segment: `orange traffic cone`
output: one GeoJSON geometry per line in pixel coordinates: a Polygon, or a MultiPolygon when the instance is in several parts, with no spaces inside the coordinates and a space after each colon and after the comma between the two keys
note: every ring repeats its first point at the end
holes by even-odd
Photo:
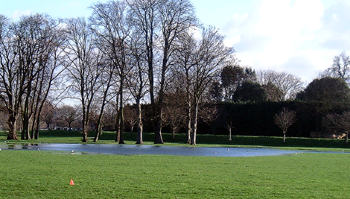
{"type": "Polygon", "coordinates": [[[72,186],[75,185],[73,179],[71,179],[69,184],[72,186]]]}

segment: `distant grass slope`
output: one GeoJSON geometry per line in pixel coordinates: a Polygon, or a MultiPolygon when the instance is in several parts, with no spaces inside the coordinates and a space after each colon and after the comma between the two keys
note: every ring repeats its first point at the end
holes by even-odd
{"type": "Polygon", "coordinates": [[[289,198],[293,199],[312,198],[318,199],[339,198],[350,198],[350,174],[349,170],[350,160],[350,154],[302,154],[283,156],[261,157],[229,158],[200,157],[162,156],[77,155],[36,151],[0,151],[0,198],[241,198],[272,199],[289,198]],[[69,186],[70,178],[74,180],[75,186],[69,186]]]}
{"type": "MultiPolygon", "coordinates": [[[[345,150],[350,151],[350,143],[346,144],[343,140],[323,139],[307,138],[288,138],[284,144],[281,137],[248,136],[233,136],[232,141],[228,141],[227,136],[221,135],[198,134],[197,140],[198,146],[212,146],[235,147],[273,147],[299,149],[338,150],[345,150]]],[[[0,142],[21,143],[81,143],[81,136],[80,132],[60,131],[40,131],[40,140],[34,140],[24,141],[20,140],[16,141],[7,141],[6,136],[4,132],[0,132],[0,142]]],[[[164,132],[163,137],[166,145],[184,145],[189,146],[185,142],[186,138],[185,134],[177,134],[174,140],[170,134],[164,132]]],[[[102,135],[98,143],[107,144],[115,144],[115,132],[107,131],[102,134],[102,135]]],[[[125,132],[124,136],[127,144],[135,144],[136,137],[136,133],[125,132]]],[[[152,133],[144,133],[144,138],[145,144],[153,144],[154,134],[152,133]]],[[[94,132],[89,132],[89,143],[94,143],[93,140],[94,132]]]]}

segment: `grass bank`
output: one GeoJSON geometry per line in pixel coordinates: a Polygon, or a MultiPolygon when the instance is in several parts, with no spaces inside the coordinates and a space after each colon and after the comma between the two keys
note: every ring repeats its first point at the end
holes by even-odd
{"type": "Polygon", "coordinates": [[[350,176],[349,170],[350,160],[350,154],[301,154],[284,156],[231,158],[205,157],[155,156],[81,155],[36,151],[1,151],[0,172],[0,198],[257,198],[261,199],[282,198],[349,198],[350,188],[349,182],[350,176]],[[69,182],[72,177],[76,186],[70,186],[69,182]]]}
{"type": "MultiPolygon", "coordinates": [[[[251,136],[241,136],[237,135],[232,137],[232,141],[228,141],[227,136],[223,135],[217,135],[199,134],[197,138],[198,147],[274,147],[282,149],[314,150],[327,151],[345,151],[350,152],[350,144],[346,144],[343,140],[323,139],[307,138],[294,138],[296,137],[287,138],[286,143],[283,144],[282,137],[251,136]]],[[[81,143],[81,136],[79,132],[59,131],[40,131],[40,140],[33,140],[25,141],[21,140],[15,141],[7,141],[6,138],[5,132],[0,132],[0,143],[53,143],[81,143]]],[[[170,134],[164,132],[163,137],[165,145],[190,146],[185,143],[186,137],[184,134],[177,134],[174,139],[170,134]]],[[[100,139],[97,143],[104,144],[115,144],[115,132],[106,131],[102,135],[100,139]]],[[[135,144],[136,137],[136,133],[131,133],[129,132],[124,134],[126,144],[135,144]]],[[[153,133],[144,133],[144,144],[153,144],[154,137],[153,133]]],[[[90,137],[88,144],[89,143],[93,144],[93,137],[90,137]]],[[[93,131],[88,136],[93,136],[93,131]]]]}

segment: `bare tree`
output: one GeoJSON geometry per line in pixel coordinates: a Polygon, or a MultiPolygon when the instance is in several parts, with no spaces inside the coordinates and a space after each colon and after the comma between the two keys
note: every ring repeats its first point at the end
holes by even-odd
{"type": "Polygon", "coordinates": [[[57,112],[56,108],[53,105],[53,104],[48,101],[46,101],[43,106],[41,112],[40,117],[41,117],[40,119],[45,122],[46,126],[46,127],[49,131],[51,128],[51,124],[53,123],[54,119],[55,115],[56,117],[57,112]]]}
{"type": "Polygon", "coordinates": [[[237,114],[228,108],[230,107],[226,107],[224,111],[220,111],[221,114],[219,115],[220,119],[219,121],[224,121],[224,126],[228,131],[228,140],[231,141],[232,141],[232,129],[234,129],[237,124],[235,123],[236,119],[235,120],[236,115],[237,114]]]}
{"type": "Polygon", "coordinates": [[[258,74],[258,82],[262,85],[272,84],[276,86],[282,93],[283,98],[279,99],[282,100],[294,99],[299,92],[303,90],[304,86],[304,85],[300,78],[297,77],[291,74],[283,72],[278,72],[270,70],[266,70],[268,71],[260,71],[258,74]]]}
{"type": "Polygon", "coordinates": [[[64,52],[62,48],[65,41],[65,34],[64,29],[59,27],[59,22],[48,17],[39,16],[45,28],[42,32],[42,36],[43,38],[40,43],[41,51],[38,55],[38,67],[41,68],[41,72],[37,74],[37,77],[35,81],[35,92],[32,101],[31,114],[33,114],[32,124],[32,128],[31,130],[33,134],[32,136],[35,140],[39,138],[39,130],[41,118],[40,115],[50,93],[53,92],[53,87],[57,88],[59,82],[61,78],[61,74],[65,71],[65,66],[63,65],[64,59],[64,52]]]}
{"type": "Polygon", "coordinates": [[[146,88],[148,84],[147,69],[147,61],[146,57],[145,52],[142,48],[142,40],[139,35],[137,30],[134,30],[130,42],[131,55],[130,60],[130,64],[133,66],[130,71],[129,76],[127,79],[127,86],[130,92],[136,103],[137,109],[136,113],[137,117],[138,134],[136,144],[143,144],[143,133],[142,110],[141,101],[145,97],[147,90],[146,88]]]}
{"type": "Polygon", "coordinates": [[[144,1],[138,0],[130,2],[129,3],[131,10],[133,22],[138,28],[145,46],[145,53],[147,58],[149,86],[150,98],[154,113],[156,114],[155,119],[157,123],[155,127],[155,143],[163,143],[162,134],[162,117],[164,97],[164,93],[166,89],[167,80],[167,76],[169,69],[172,64],[172,56],[175,49],[175,42],[180,34],[188,30],[194,23],[195,18],[193,12],[193,7],[188,0],[182,0],[178,1],[174,0],[165,0],[161,1],[153,0],[144,1]],[[159,74],[154,74],[155,70],[155,57],[160,59],[159,61],[160,65],[159,74]],[[157,106],[155,102],[155,79],[160,80],[158,81],[157,98],[157,106]],[[155,56],[156,40],[159,41],[159,56],[155,56]],[[160,76],[156,78],[156,75],[160,76]]]}
{"type": "Polygon", "coordinates": [[[269,101],[276,102],[280,101],[284,99],[284,95],[282,91],[275,85],[270,82],[269,82],[266,84],[261,86],[264,90],[265,96],[266,94],[266,100],[269,101]]]}
{"type": "Polygon", "coordinates": [[[106,61],[107,68],[106,66],[104,81],[108,83],[103,85],[103,96],[102,96],[100,112],[98,122],[98,129],[94,141],[97,142],[101,134],[102,128],[101,124],[104,112],[104,107],[109,100],[110,90],[113,84],[117,91],[116,98],[117,122],[116,139],[119,143],[123,144],[123,138],[121,134],[123,130],[123,90],[125,78],[126,57],[125,52],[125,43],[128,36],[127,24],[125,24],[126,4],[118,1],[112,1],[107,3],[98,3],[93,6],[93,14],[91,18],[92,28],[97,37],[96,43],[100,50],[107,56],[106,61]],[[117,76],[119,79],[115,80],[117,76]]]}
{"type": "Polygon", "coordinates": [[[184,85],[184,89],[186,94],[185,98],[186,100],[186,117],[187,143],[189,144],[191,143],[192,121],[192,113],[193,97],[192,93],[193,89],[193,69],[195,65],[195,61],[196,41],[194,38],[193,34],[187,32],[182,34],[181,35],[179,41],[177,50],[175,51],[176,59],[176,68],[174,68],[172,72],[174,77],[176,77],[177,81],[179,85],[184,85]]]}
{"type": "MultiPolygon", "coordinates": [[[[135,32],[141,35],[140,42],[140,46],[143,46],[147,64],[147,72],[149,85],[149,89],[150,101],[153,109],[152,113],[156,113],[155,102],[155,76],[154,72],[155,68],[155,55],[156,41],[158,37],[159,25],[159,13],[157,10],[158,4],[161,2],[157,0],[136,0],[132,1],[127,0],[130,8],[130,18],[134,27],[136,31],[135,32]]],[[[141,111],[139,111],[139,130],[142,125],[142,121],[140,117],[141,115],[141,111]]],[[[142,133],[138,137],[139,139],[142,138],[142,133]]],[[[154,119],[154,114],[152,117],[152,122],[154,119]]],[[[140,109],[142,104],[139,104],[140,109]]],[[[142,132],[142,128],[141,129],[139,132],[142,132]]]]}
{"type": "Polygon", "coordinates": [[[58,108],[58,113],[62,119],[63,120],[65,121],[68,126],[69,130],[71,130],[72,124],[77,118],[77,112],[75,107],[69,105],[65,105],[63,106],[58,108]]]}
{"type": "Polygon", "coordinates": [[[211,84],[217,75],[220,67],[227,63],[227,60],[231,55],[234,49],[225,47],[223,43],[223,37],[214,28],[210,27],[202,29],[202,36],[200,40],[196,40],[192,34],[181,34],[182,37],[179,42],[179,49],[175,52],[178,68],[174,71],[179,74],[177,76],[181,78],[185,88],[186,97],[187,137],[187,142],[196,145],[196,137],[197,131],[199,106],[202,100],[203,95],[208,92],[211,84]]]}
{"type": "MultiPolygon", "coordinates": [[[[165,95],[165,101],[164,116],[164,120],[171,128],[172,138],[174,139],[175,138],[175,134],[181,129],[186,119],[185,109],[186,107],[186,102],[185,97],[186,93],[185,92],[184,93],[182,88],[171,88],[173,89],[168,89],[168,90],[165,95]]],[[[179,82],[173,82],[174,85],[175,83],[179,87],[183,85],[181,84],[177,84],[179,82]]]]}
{"type": "Polygon", "coordinates": [[[103,4],[97,4],[93,7],[94,9],[94,14],[91,20],[95,31],[98,36],[99,40],[100,49],[107,55],[107,58],[112,66],[111,71],[115,70],[119,79],[118,104],[117,124],[116,141],[120,144],[124,144],[122,133],[124,130],[124,118],[123,114],[124,100],[124,93],[126,81],[126,77],[130,69],[128,57],[130,53],[129,47],[130,33],[130,26],[127,17],[128,12],[126,3],[121,1],[113,1],[103,4]]]}
{"type": "Polygon", "coordinates": [[[124,111],[124,117],[125,121],[128,125],[130,128],[130,129],[131,134],[134,130],[135,125],[138,123],[137,112],[137,107],[131,106],[125,106],[124,111]]]}
{"type": "Polygon", "coordinates": [[[0,87],[4,94],[0,94],[9,110],[9,125],[10,129],[8,139],[16,139],[15,131],[17,119],[21,116],[21,130],[22,128],[21,138],[24,139],[38,138],[39,133],[40,115],[54,80],[59,76],[64,69],[58,60],[62,51],[61,47],[64,39],[63,34],[56,21],[47,16],[40,15],[22,17],[20,21],[9,24],[2,17],[1,44],[1,69],[2,73],[0,87]],[[29,134],[33,131],[33,135],[29,134]]]}
{"type": "Polygon", "coordinates": [[[194,14],[194,10],[192,4],[187,0],[164,0],[159,6],[161,30],[160,38],[161,42],[161,50],[162,58],[161,62],[159,88],[158,93],[157,112],[156,110],[157,118],[157,128],[155,134],[155,138],[154,143],[163,143],[162,134],[163,109],[164,97],[164,93],[166,88],[167,78],[167,72],[169,71],[169,67],[173,64],[172,60],[172,56],[177,46],[176,41],[182,33],[189,31],[190,28],[195,25],[196,21],[194,14]]]}
{"type": "Polygon", "coordinates": [[[23,74],[21,66],[18,63],[19,55],[20,54],[16,53],[17,49],[17,36],[16,38],[13,30],[15,25],[15,24],[10,25],[8,21],[4,16],[0,16],[0,79],[0,96],[4,103],[8,113],[8,124],[9,130],[8,134],[7,139],[12,139],[17,140],[16,126],[19,113],[20,106],[22,102],[22,97],[24,93],[25,87],[25,80],[26,76],[23,74]]]}
{"type": "Polygon", "coordinates": [[[33,97],[33,81],[40,71],[40,61],[39,56],[42,49],[42,44],[45,37],[42,30],[46,27],[42,22],[42,18],[39,14],[34,16],[24,17],[20,21],[10,24],[8,22],[5,17],[0,17],[1,30],[0,37],[0,69],[1,79],[0,84],[1,92],[0,96],[3,100],[8,110],[9,117],[8,122],[9,128],[8,139],[17,139],[16,130],[16,124],[19,116],[22,115],[22,139],[27,139],[30,137],[29,132],[29,119],[31,115],[29,107],[30,105],[30,101],[33,97]]]}
{"type": "Polygon", "coordinates": [[[108,102],[112,100],[113,96],[110,90],[111,90],[112,84],[117,82],[112,79],[116,76],[115,73],[115,65],[113,64],[108,63],[104,62],[102,67],[100,67],[101,73],[101,77],[100,81],[101,89],[100,87],[99,91],[101,94],[99,101],[98,99],[99,105],[100,103],[98,117],[96,125],[96,134],[93,142],[97,142],[102,134],[103,125],[105,108],[108,102]]]}
{"type": "Polygon", "coordinates": [[[22,126],[21,139],[31,139],[29,128],[30,119],[32,115],[32,109],[29,107],[33,107],[33,101],[38,85],[37,79],[42,68],[39,63],[39,55],[44,47],[42,44],[46,42],[42,38],[42,28],[43,24],[42,18],[38,15],[35,16],[30,16],[22,18],[14,29],[15,34],[18,38],[17,43],[19,56],[18,63],[21,67],[26,77],[25,82],[26,87],[24,92],[21,106],[22,126]]]}
{"type": "Polygon", "coordinates": [[[286,134],[288,129],[295,121],[296,114],[294,111],[290,111],[286,108],[283,108],[281,112],[276,114],[274,117],[274,121],[277,126],[282,130],[283,136],[283,142],[287,141],[286,140],[286,134]]]}
{"type": "Polygon", "coordinates": [[[196,146],[196,140],[198,121],[198,117],[199,105],[202,99],[203,94],[206,92],[214,78],[217,74],[220,67],[227,63],[227,60],[231,55],[234,49],[225,47],[223,40],[223,36],[220,35],[216,29],[211,27],[202,29],[202,36],[201,40],[197,41],[196,48],[194,54],[194,65],[192,73],[193,85],[193,92],[192,90],[193,98],[193,103],[194,107],[193,114],[193,130],[191,138],[191,144],[196,146]]]}
{"type": "Polygon", "coordinates": [[[147,72],[149,81],[149,88],[150,100],[153,107],[155,103],[154,90],[154,67],[155,41],[158,36],[157,34],[159,30],[158,26],[159,24],[159,12],[157,12],[157,7],[160,1],[156,0],[137,0],[131,1],[127,0],[130,7],[130,12],[131,20],[134,26],[138,29],[138,33],[143,36],[141,41],[144,47],[147,62],[148,70],[147,72]]]}
{"type": "Polygon", "coordinates": [[[350,82],[350,57],[345,54],[347,53],[343,52],[339,55],[334,57],[332,66],[331,67],[326,69],[321,75],[323,77],[327,76],[331,77],[338,78],[342,79],[349,84],[350,82]]]}
{"type": "Polygon", "coordinates": [[[96,93],[99,89],[101,85],[98,83],[101,73],[99,66],[101,63],[102,56],[100,51],[94,46],[94,41],[90,30],[87,24],[84,19],[79,18],[77,19],[71,19],[67,21],[67,33],[68,41],[65,48],[68,67],[67,68],[69,72],[69,76],[71,83],[71,87],[72,91],[80,93],[78,98],[81,102],[82,114],[82,127],[83,125],[82,140],[83,142],[87,142],[90,118],[89,119],[92,104],[95,98],[96,93]]]}

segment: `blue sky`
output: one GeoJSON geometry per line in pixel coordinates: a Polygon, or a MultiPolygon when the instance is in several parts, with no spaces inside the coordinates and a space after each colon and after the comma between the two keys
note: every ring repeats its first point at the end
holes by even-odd
{"type": "Polygon", "coordinates": [[[102,2],[97,0],[0,0],[1,5],[0,9],[0,13],[10,18],[18,18],[19,16],[26,15],[30,13],[43,13],[51,15],[51,16],[60,18],[75,17],[87,16],[92,12],[89,8],[93,3],[98,2],[102,2]]]}
{"type": "MultiPolygon", "coordinates": [[[[191,0],[196,10],[197,15],[203,24],[213,25],[219,28],[222,34],[226,36],[225,43],[229,46],[233,46],[236,50],[237,57],[241,60],[242,65],[252,67],[257,70],[263,70],[268,69],[292,73],[300,77],[307,83],[317,77],[319,73],[332,64],[332,58],[343,51],[348,52],[350,45],[350,28],[348,24],[350,20],[350,0],[344,0],[191,0]]],[[[17,19],[21,16],[33,13],[45,13],[57,18],[90,16],[91,11],[88,7],[99,0],[0,0],[0,14],[7,16],[8,18],[17,19]]]]}

